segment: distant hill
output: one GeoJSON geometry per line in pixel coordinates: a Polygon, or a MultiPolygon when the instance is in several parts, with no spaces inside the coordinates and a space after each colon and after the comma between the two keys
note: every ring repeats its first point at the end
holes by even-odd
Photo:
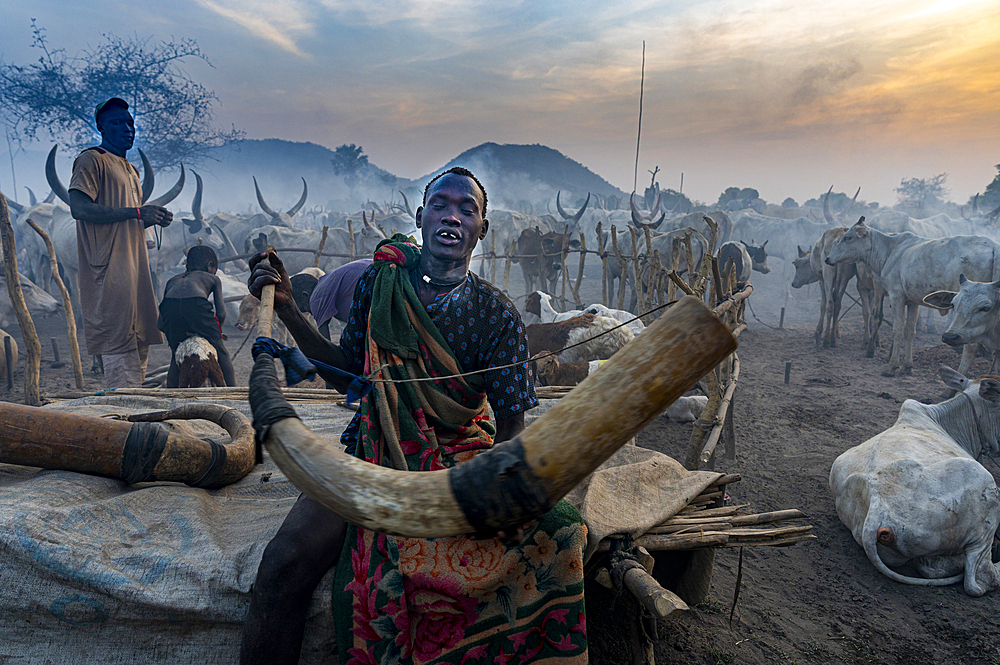
{"type": "Polygon", "coordinates": [[[434,172],[415,181],[421,188],[433,175],[454,166],[463,166],[471,170],[482,181],[488,192],[491,205],[500,208],[518,210],[526,203],[531,205],[535,213],[544,212],[548,203],[555,210],[554,200],[558,191],[562,190],[561,202],[570,207],[576,207],[578,199],[585,198],[588,192],[597,194],[623,196],[623,192],[586,167],[557,151],[544,145],[502,144],[487,142],[465,151],[434,172]]]}
{"type": "MultiPolygon", "coordinates": [[[[550,207],[554,210],[556,193],[561,190],[563,204],[574,209],[588,193],[623,196],[623,192],[581,164],[547,146],[485,143],[465,151],[432,173],[413,181],[398,177],[371,163],[353,191],[332,169],[333,150],[319,144],[278,139],[247,139],[235,145],[210,151],[209,158],[194,168],[204,179],[203,211],[259,212],[251,177],[256,177],[266,202],[273,209],[286,210],[297,201],[302,191],[302,177],[306,179],[309,189],[307,208],[319,205],[329,209],[356,211],[367,198],[382,204],[388,200],[399,201],[398,189],[405,191],[413,206],[417,205],[424,185],[437,173],[456,165],[471,169],[483,183],[489,193],[490,207],[544,213],[550,207]]],[[[42,166],[47,148],[16,154],[19,191],[14,195],[17,201],[26,202],[27,194],[23,186],[31,186],[40,198],[48,193],[42,166]]],[[[195,191],[193,178],[190,174],[184,191],[171,207],[177,210],[189,209],[195,191]]],[[[64,184],[69,182],[70,168],[74,155],[61,150],[58,155],[57,167],[64,184]]],[[[158,173],[155,195],[162,193],[178,177],[176,172],[158,173]]],[[[12,191],[12,180],[4,170],[0,188],[6,195],[12,191]]],[[[129,156],[137,161],[139,155],[134,150],[129,156]]]]}

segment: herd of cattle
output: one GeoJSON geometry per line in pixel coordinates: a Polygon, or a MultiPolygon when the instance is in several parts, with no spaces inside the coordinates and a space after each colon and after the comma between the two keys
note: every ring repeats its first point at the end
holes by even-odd
{"type": "MultiPolygon", "coordinates": [[[[975,460],[984,451],[1000,452],[1000,380],[965,378],[978,345],[1000,354],[1000,247],[996,211],[956,219],[941,215],[919,220],[888,209],[857,219],[849,207],[834,216],[826,198],[821,215],[809,209],[774,209],[715,210],[678,215],[661,208],[659,197],[646,211],[630,199],[628,210],[609,209],[588,195],[577,210],[568,212],[556,195],[557,217],[490,209],[490,235],[477,252],[481,273],[488,260],[510,256],[522,269],[526,296],[518,304],[526,321],[530,353],[552,351],[555,355],[536,361],[537,377],[548,385],[574,385],[644,329],[634,316],[643,284],[634,284],[634,274],[615,260],[607,261],[607,293],[614,294],[622,279],[631,293],[628,306],[618,311],[599,303],[562,313],[552,303],[566,252],[586,246],[630,257],[656,250],[663,265],[670,266],[677,236],[690,237],[693,266],[686,266],[686,255],[673,264],[684,270],[696,270],[715,231],[721,265],[732,263],[740,284],[751,280],[751,270],[769,273],[768,259],[780,259],[780,279],[786,293],[816,281],[820,286],[820,315],[815,334],[817,345],[836,347],[842,299],[853,278],[864,317],[864,341],[869,357],[875,354],[888,296],[893,339],[886,375],[912,372],[914,339],[920,305],[953,314],[942,340],[949,345],[965,347],[958,371],[942,368],[942,379],[957,395],[935,406],[906,400],[894,426],[841,455],[832,466],[830,481],[838,513],[877,569],[894,580],[916,584],[949,584],[964,580],[966,592],[975,596],[1000,587],[1000,569],[993,562],[993,544],[1000,518],[1000,493],[991,475],[975,460]]],[[[378,242],[394,232],[415,233],[415,220],[408,201],[349,214],[313,210],[298,219],[309,192],[304,179],[301,199],[283,214],[270,208],[253,180],[260,214],[202,213],[203,182],[196,173],[196,188],[189,215],[149,240],[152,271],[160,284],[182,268],[185,250],[195,244],[209,244],[224,261],[220,274],[237,328],[252,326],[254,304],[246,289],[246,255],[268,244],[287,251],[282,258],[290,273],[328,271],[356,257],[370,256],[378,242]]],[[[25,206],[12,203],[19,266],[28,307],[34,314],[58,312],[46,251],[24,220],[33,218],[52,238],[65,280],[74,292],[77,256],[75,225],[68,208],[68,194],[55,171],[54,147],[45,170],[55,198],[25,206]]],[[[668,415],[686,422],[697,418],[707,399],[697,395],[680,401],[668,415]]],[[[5,288],[0,284],[0,327],[15,321],[5,288]]],[[[183,168],[178,182],[155,202],[167,206],[186,185],[183,168]]],[[[143,197],[151,197],[155,177],[144,159],[143,197]]]]}

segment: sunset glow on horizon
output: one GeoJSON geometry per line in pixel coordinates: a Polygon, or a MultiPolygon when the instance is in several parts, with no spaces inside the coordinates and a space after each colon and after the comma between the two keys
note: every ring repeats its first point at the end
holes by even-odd
{"type": "Polygon", "coordinates": [[[73,53],[99,40],[102,32],[196,39],[215,68],[192,62],[186,71],[218,94],[217,122],[242,128],[250,138],[281,138],[335,147],[343,143],[361,144],[372,162],[402,177],[418,178],[479,143],[541,143],[557,149],[626,191],[633,187],[642,43],[646,43],[639,181],[649,180],[644,170],[661,167],[661,185],[676,188],[683,171],[687,195],[712,202],[726,186],[756,187],[766,200],[807,199],[831,186],[844,191],[862,186],[862,199],[891,204],[900,179],[947,173],[952,200],[961,203],[992,180],[1000,152],[1000,3],[983,1],[796,2],[789,0],[640,1],[617,7],[600,2],[487,2],[483,0],[392,0],[376,5],[358,0],[186,0],[168,5],[139,0],[124,21],[119,3],[99,0],[77,10],[51,0],[39,0],[30,7],[8,6],[0,33],[3,61],[25,63],[39,56],[30,46],[30,17],[36,17],[54,45],[73,53]]]}

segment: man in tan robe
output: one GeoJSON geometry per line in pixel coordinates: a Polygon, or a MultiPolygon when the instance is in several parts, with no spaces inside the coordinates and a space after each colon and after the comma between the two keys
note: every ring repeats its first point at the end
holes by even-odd
{"type": "Polygon", "coordinates": [[[96,126],[102,137],[102,145],[82,151],[74,162],[72,179],[69,187],[71,211],[76,221],[79,263],[79,285],[85,336],[89,354],[103,356],[106,386],[111,387],[139,387],[144,379],[149,346],[164,342],[156,324],[158,313],[149,268],[145,229],[155,224],[166,227],[172,220],[172,214],[161,206],[143,205],[138,170],[124,157],[134,142],[134,121],[124,100],[113,98],[98,105],[95,111],[96,126]]]}

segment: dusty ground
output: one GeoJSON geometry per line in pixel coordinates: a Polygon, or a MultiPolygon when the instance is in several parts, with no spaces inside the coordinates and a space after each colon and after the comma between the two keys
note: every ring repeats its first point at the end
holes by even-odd
{"type": "MultiPolygon", "coordinates": [[[[827,481],[830,465],[837,455],[892,424],[904,398],[938,399],[943,389],[935,374],[939,359],[950,359],[955,367],[960,356],[939,344],[939,334],[919,332],[915,348],[919,354],[913,377],[882,378],[887,348],[875,359],[866,359],[861,348],[861,318],[857,307],[845,315],[840,348],[816,351],[812,334],[818,311],[818,289],[797,291],[787,305],[784,330],[776,330],[785,291],[777,260],[775,274],[754,277],[758,288],[750,302],[761,323],[750,314],[750,329],[741,336],[742,375],[736,405],[737,460],[719,459],[719,471],[741,473],[743,481],[729,487],[733,502],[749,502],[756,512],[796,507],[808,513],[819,541],[787,548],[745,548],[741,594],[732,626],[728,621],[737,572],[738,551],[725,549],[718,552],[710,599],[676,619],[660,622],[656,662],[686,664],[769,663],[1000,663],[1000,629],[994,619],[999,595],[969,598],[960,587],[928,588],[902,586],[878,574],[836,516],[827,481]],[[791,381],[784,385],[784,366],[792,362],[791,381]]],[[[36,321],[43,344],[42,390],[50,394],[74,389],[70,365],[53,370],[50,337],[58,337],[64,361],[68,354],[62,316],[36,321]]],[[[640,435],[639,443],[684,459],[690,429],[659,421],[640,435]]],[[[13,392],[0,380],[0,399],[21,402],[23,394],[23,346],[13,392]]],[[[244,385],[249,371],[249,347],[237,357],[237,376],[244,385]]],[[[246,335],[228,326],[230,353],[234,353],[246,335]]],[[[167,362],[167,347],[154,347],[150,367],[167,362]]],[[[84,362],[88,391],[103,387],[84,362]]],[[[590,301],[599,297],[599,282],[591,279],[584,297],[590,301]]],[[[16,325],[9,331],[22,343],[16,325]]],[[[977,370],[985,369],[985,361],[978,359],[977,370]]],[[[945,322],[935,317],[939,332],[945,322]]]]}

